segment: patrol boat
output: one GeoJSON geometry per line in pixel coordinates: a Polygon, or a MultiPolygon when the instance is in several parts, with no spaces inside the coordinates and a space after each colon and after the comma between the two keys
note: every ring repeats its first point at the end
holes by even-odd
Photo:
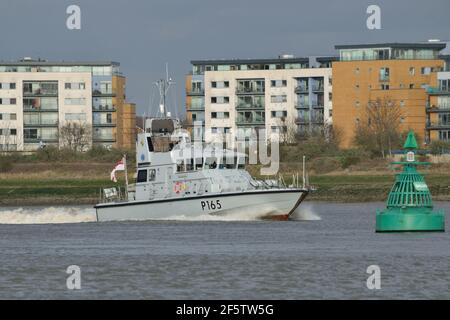
{"type": "Polygon", "coordinates": [[[181,129],[179,120],[164,116],[160,118],[146,119],[144,132],[138,134],[136,144],[136,184],[127,184],[125,192],[119,192],[117,188],[103,189],[100,203],[95,206],[98,221],[148,220],[169,219],[173,217],[193,218],[208,215],[219,217],[239,217],[236,219],[264,219],[287,220],[309,193],[309,188],[305,186],[305,179],[302,187],[299,187],[298,179],[292,178],[297,181],[287,187],[282,178],[261,180],[254,179],[245,168],[245,154],[196,141],[191,142],[189,133],[181,129]]]}

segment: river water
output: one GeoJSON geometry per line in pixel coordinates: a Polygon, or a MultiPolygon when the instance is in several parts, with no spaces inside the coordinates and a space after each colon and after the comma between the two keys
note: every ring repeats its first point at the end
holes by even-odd
{"type": "MultiPolygon", "coordinates": [[[[93,209],[86,207],[24,208],[0,208],[0,298],[75,299],[322,299],[378,299],[395,298],[418,299],[426,298],[450,299],[450,233],[415,233],[375,234],[375,209],[384,207],[383,203],[346,204],[305,202],[293,221],[215,221],[208,217],[200,217],[194,221],[162,221],[107,223],[96,223],[93,209]],[[369,275],[365,272],[370,264],[379,266],[381,273],[381,290],[369,290],[365,284],[369,275]],[[65,282],[69,276],[65,269],[74,264],[80,268],[81,290],[69,290],[65,282]]],[[[446,209],[448,231],[450,203],[438,202],[435,207],[446,209]]]]}

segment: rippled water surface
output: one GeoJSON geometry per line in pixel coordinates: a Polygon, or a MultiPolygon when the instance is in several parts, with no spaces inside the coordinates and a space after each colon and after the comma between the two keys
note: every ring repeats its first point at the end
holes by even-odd
{"type": "Polygon", "coordinates": [[[127,298],[166,299],[252,299],[391,298],[450,298],[450,238],[448,225],[449,203],[436,203],[437,207],[446,209],[448,233],[422,233],[378,234],[374,233],[376,208],[383,208],[383,203],[349,204],[319,203],[306,202],[294,220],[285,222],[253,221],[214,221],[207,217],[201,217],[196,221],[168,221],[96,223],[93,209],[84,207],[60,208],[0,208],[0,298],[58,298],[67,299],[90,298],[110,299],[127,298]],[[81,290],[68,290],[66,286],[66,267],[77,264],[81,269],[81,290]],[[366,268],[374,264],[381,267],[381,290],[368,290],[366,286],[367,277],[366,268]]]}

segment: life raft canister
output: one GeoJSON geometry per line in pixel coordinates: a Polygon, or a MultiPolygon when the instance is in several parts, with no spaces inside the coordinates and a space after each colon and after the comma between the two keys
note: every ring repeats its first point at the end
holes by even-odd
{"type": "Polygon", "coordinates": [[[174,187],[174,189],[173,187],[175,193],[179,194],[182,191],[186,189],[185,184],[179,181],[177,181],[176,183],[175,181],[174,187]]]}

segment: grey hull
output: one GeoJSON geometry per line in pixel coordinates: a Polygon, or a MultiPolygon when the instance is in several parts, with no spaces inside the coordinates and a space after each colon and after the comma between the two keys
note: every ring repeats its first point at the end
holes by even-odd
{"type": "Polygon", "coordinates": [[[182,198],[141,201],[135,201],[112,203],[99,204],[95,207],[98,221],[155,220],[159,220],[164,219],[173,220],[206,216],[224,217],[238,220],[257,219],[277,219],[283,217],[288,217],[299,205],[306,196],[309,191],[302,189],[284,189],[272,190],[249,191],[240,193],[224,193],[182,198]]]}

